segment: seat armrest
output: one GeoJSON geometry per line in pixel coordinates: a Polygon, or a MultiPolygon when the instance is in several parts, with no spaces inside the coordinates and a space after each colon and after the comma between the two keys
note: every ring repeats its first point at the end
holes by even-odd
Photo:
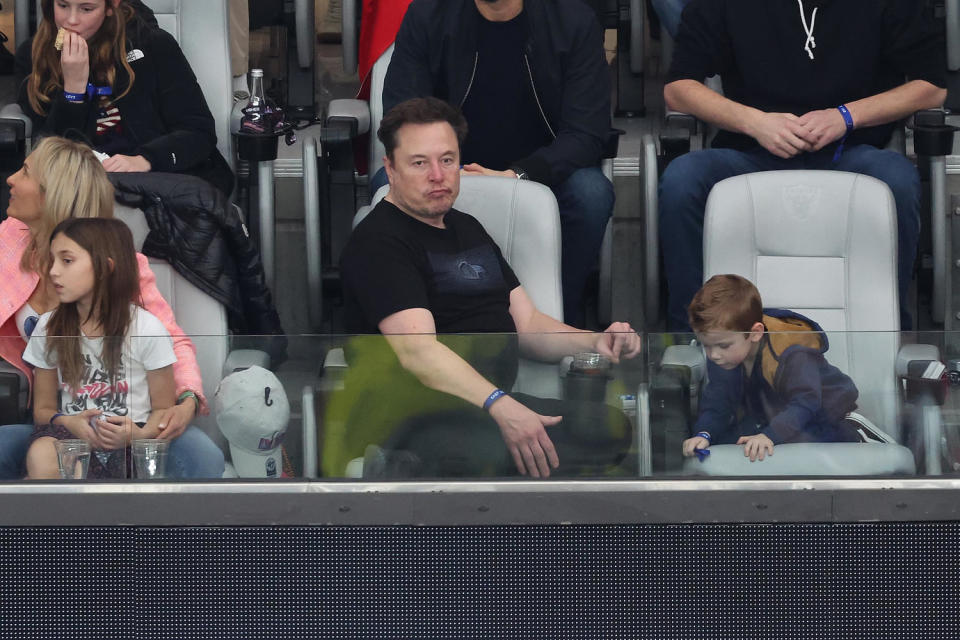
{"type": "Polygon", "coordinates": [[[344,389],[344,378],[349,368],[346,361],[343,348],[338,347],[329,350],[324,358],[322,374],[319,386],[319,391],[324,392],[328,392],[340,390],[344,389]]]}
{"type": "Polygon", "coordinates": [[[324,370],[338,368],[342,368],[344,369],[348,367],[345,357],[345,353],[343,349],[338,347],[329,350],[324,360],[323,366],[324,370]]]}
{"type": "Polygon", "coordinates": [[[223,365],[223,375],[224,377],[234,372],[254,366],[259,366],[269,370],[271,362],[270,357],[266,352],[253,349],[237,349],[229,353],[223,365]]]}
{"type": "Polygon", "coordinates": [[[911,376],[918,364],[923,362],[940,361],[940,356],[938,348],[932,345],[924,344],[910,344],[908,345],[902,345],[898,351],[895,368],[896,375],[901,378],[905,378],[911,376]]]}
{"type": "Polygon", "coordinates": [[[618,154],[620,137],[626,134],[625,130],[617,128],[611,128],[608,132],[605,139],[602,157],[604,159],[616,158],[618,154]]]}
{"type": "Polygon", "coordinates": [[[690,136],[696,134],[699,129],[699,122],[695,116],[683,112],[667,110],[664,119],[665,128],[669,130],[686,130],[690,136]]]}
{"type": "Polygon", "coordinates": [[[896,364],[896,372],[898,377],[903,380],[903,389],[906,403],[921,406],[942,406],[946,400],[948,384],[945,365],[940,361],[938,349],[931,345],[904,345],[898,352],[896,364]]]}
{"type": "Polygon", "coordinates": [[[661,362],[661,366],[683,367],[689,369],[691,387],[698,387],[706,377],[706,358],[699,345],[693,344],[689,345],[671,345],[665,349],[661,362]]]}
{"type": "Polygon", "coordinates": [[[350,139],[370,131],[370,111],[369,104],[363,100],[351,99],[335,99],[329,103],[326,120],[327,128],[339,125],[347,125],[350,139]]]}
{"type": "Polygon", "coordinates": [[[695,141],[700,141],[699,132],[700,128],[699,122],[693,115],[677,112],[668,112],[664,121],[664,125],[659,134],[661,153],[667,160],[671,160],[690,151],[695,149],[695,141]]]}
{"type": "Polygon", "coordinates": [[[26,139],[32,137],[32,121],[22,110],[18,103],[10,103],[0,108],[0,119],[11,119],[18,120],[24,123],[24,135],[26,139]]]}
{"type": "Polygon", "coordinates": [[[28,403],[29,383],[25,375],[7,362],[0,360],[0,424],[17,424],[25,421],[32,422],[28,417],[27,407],[28,403]]]}

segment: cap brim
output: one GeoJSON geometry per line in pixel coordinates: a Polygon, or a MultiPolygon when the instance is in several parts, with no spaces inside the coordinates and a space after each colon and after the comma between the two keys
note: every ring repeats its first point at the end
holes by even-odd
{"type": "Polygon", "coordinates": [[[277,447],[264,455],[253,454],[232,444],[230,446],[232,462],[238,478],[265,478],[269,477],[278,478],[282,476],[283,470],[283,464],[281,448],[277,447]]]}

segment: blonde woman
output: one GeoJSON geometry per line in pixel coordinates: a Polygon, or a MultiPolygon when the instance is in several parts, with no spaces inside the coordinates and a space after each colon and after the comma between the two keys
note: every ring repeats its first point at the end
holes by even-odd
{"type": "MultiPolygon", "coordinates": [[[[32,385],[32,372],[22,359],[27,339],[39,316],[55,308],[59,300],[47,274],[51,231],[59,222],[72,217],[113,217],[113,189],[101,164],[88,147],[62,138],[51,137],[43,140],[28,157],[20,170],[8,179],[10,198],[6,219],[0,226],[0,358],[24,373],[32,385]]],[[[207,410],[194,345],[177,325],[171,309],[158,291],[146,257],[138,253],[137,260],[140,273],[140,294],[145,308],[159,318],[174,340],[174,374],[178,404],[163,412],[161,437],[172,440],[170,450],[172,475],[183,477],[220,477],[224,467],[222,452],[202,431],[187,425],[197,412],[207,410]]],[[[32,425],[7,425],[0,428],[0,479],[22,478],[23,463],[32,425]]]]}

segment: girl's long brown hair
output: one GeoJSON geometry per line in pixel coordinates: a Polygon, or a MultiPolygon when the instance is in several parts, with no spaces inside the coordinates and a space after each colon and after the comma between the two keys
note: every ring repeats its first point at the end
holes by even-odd
{"type": "MultiPolygon", "coordinates": [[[[135,11],[123,0],[114,8],[110,0],[104,0],[107,9],[113,9],[105,18],[99,30],[87,43],[90,66],[90,82],[98,86],[109,86],[115,88],[116,68],[121,65],[128,75],[129,80],[120,95],[101,97],[102,107],[125,96],[133,85],[135,74],[127,60],[126,31],[127,24],[135,16],[135,11]]],[[[63,79],[60,60],[61,52],[56,50],[54,44],[58,30],[54,18],[54,0],[41,0],[42,18],[32,44],[32,72],[27,80],[27,94],[31,107],[37,114],[45,115],[54,93],[63,90],[63,79]]]]}
{"type": "Polygon", "coordinates": [[[142,307],[138,266],[131,231],[121,220],[107,218],[72,218],[59,223],[51,235],[51,241],[61,234],[72,240],[90,255],[94,273],[94,287],[90,313],[92,318],[80,318],[76,302],[60,304],[52,314],[47,326],[46,358],[56,362],[63,381],[72,389],[79,388],[84,368],[80,347],[81,325],[89,319],[95,319],[101,326],[103,338],[102,360],[108,372],[111,384],[115,383],[119,373],[125,338],[132,319],[131,302],[142,307]]]}

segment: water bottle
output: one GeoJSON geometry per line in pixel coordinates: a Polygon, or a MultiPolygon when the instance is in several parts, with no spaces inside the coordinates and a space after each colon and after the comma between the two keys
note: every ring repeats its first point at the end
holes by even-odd
{"type": "Polygon", "coordinates": [[[243,115],[240,128],[241,132],[255,134],[272,134],[274,129],[276,109],[276,105],[265,96],[262,69],[250,69],[251,89],[249,103],[243,110],[243,115]]]}

